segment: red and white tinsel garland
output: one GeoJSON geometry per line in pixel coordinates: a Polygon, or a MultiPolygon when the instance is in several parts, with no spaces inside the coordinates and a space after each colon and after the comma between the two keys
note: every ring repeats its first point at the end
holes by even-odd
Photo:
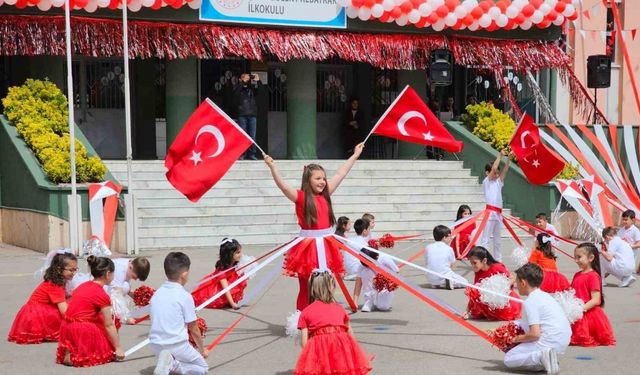
{"type": "Polygon", "coordinates": [[[377,19],[382,22],[394,22],[401,27],[411,23],[419,28],[431,27],[436,31],[440,31],[446,28],[457,30],[468,29],[472,31],[483,29],[490,31],[501,29],[511,30],[517,28],[528,30],[534,25],[539,28],[545,28],[551,25],[561,25],[567,20],[575,20],[578,16],[577,9],[581,0],[501,0],[497,1],[487,0],[338,0],[338,4],[346,7],[347,17],[365,20],[377,19]]]}
{"type": "MultiPolygon", "coordinates": [[[[143,8],[159,9],[167,6],[178,9],[186,5],[192,9],[199,9],[201,5],[202,0],[126,0],[128,11],[136,12],[143,8]]],[[[94,13],[97,9],[106,8],[113,10],[118,9],[122,9],[123,0],[70,0],[70,4],[72,8],[78,10],[82,9],[89,13],[94,13]]],[[[9,5],[13,5],[20,10],[27,7],[36,7],[42,11],[47,11],[53,8],[63,8],[66,0],[0,0],[0,6],[4,4],[9,5]]]]}

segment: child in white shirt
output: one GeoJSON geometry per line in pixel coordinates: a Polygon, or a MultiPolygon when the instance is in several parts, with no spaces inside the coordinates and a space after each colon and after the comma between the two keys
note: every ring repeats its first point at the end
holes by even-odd
{"type": "Polygon", "coordinates": [[[105,289],[108,294],[115,288],[120,288],[124,295],[128,295],[133,298],[133,293],[131,290],[130,280],[136,280],[145,281],[150,273],[150,263],[146,257],[137,257],[133,259],[121,258],[113,259],[115,267],[113,280],[110,284],[105,285],[105,289]]]}
{"type": "Polygon", "coordinates": [[[636,279],[632,276],[635,266],[635,260],[631,246],[616,235],[616,229],[613,227],[606,227],[601,234],[606,245],[606,250],[601,251],[600,261],[604,275],[603,280],[610,274],[621,280],[620,287],[629,287],[636,279]]]}
{"type": "Polygon", "coordinates": [[[501,241],[502,216],[501,212],[503,207],[502,190],[504,182],[510,163],[510,159],[508,156],[504,167],[501,172],[499,168],[503,156],[507,155],[506,151],[500,151],[494,162],[485,166],[485,178],[482,183],[487,206],[491,206],[492,210],[481,237],[478,245],[489,249],[489,238],[493,236],[493,256],[497,262],[502,262],[501,241]]]}
{"type": "Polygon", "coordinates": [[[369,223],[369,233],[366,237],[367,241],[373,238],[374,238],[373,231],[375,228],[376,223],[374,214],[369,213],[365,213],[361,216],[363,220],[367,220],[369,223]]]}
{"type": "Polygon", "coordinates": [[[164,263],[165,273],[168,279],[154,294],[150,302],[151,326],[149,336],[151,350],[159,357],[153,375],[168,375],[169,373],[203,375],[208,372],[208,366],[205,360],[208,354],[203,345],[201,333],[196,321],[197,319],[193,297],[183,288],[188,280],[190,265],[190,259],[186,254],[179,252],[171,252],[166,257],[164,263]],[[189,343],[187,328],[191,334],[197,346],[197,350],[189,343]]]}
{"type": "MultiPolygon", "coordinates": [[[[375,308],[381,311],[390,311],[394,292],[385,289],[381,291],[377,291],[374,286],[374,279],[377,274],[374,270],[369,268],[363,261],[358,273],[354,290],[354,301],[357,306],[359,296],[362,294],[364,301],[361,312],[370,312],[375,308]]],[[[359,251],[377,261],[379,266],[391,274],[397,274],[399,269],[393,260],[387,256],[364,248],[359,251]]]]}
{"type": "Polygon", "coordinates": [[[449,289],[460,288],[465,287],[467,280],[463,277],[455,273],[452,269],[454,267],[456,260],[453,249],[450,246],[452,238],[450,228],[443,225],[438,225],[433,230],[434,243],[427,246],[425,250],[425,254],[426,268],[443,276],[442,277],[431,273],[426,273],[426,277],[432,287],[437,288],[445,287],[449,289]]]}
{"type": "MultiPolygon", "coordinates": [[[[619,229],[618,234],[619,237],[630,245],[634,253],[635,260],[637,264],[637,262],[640,246],[640,229],[634,225],[635,219],[635,212],[632,210],[627,210],[622,213],[622,227],[619,229]]],[[[640,264],[635,272],[640,274],[640,264]]]]}
{"type": "Polygon", "coordinates": [[[524,318],[516,322],[526,333],[515,337],[513,342],[519,344],[505,354],[504,363],[508,368],[529,371],[539,371],[546,370],[547,374],[559,374],[559,367],[557,355],[565,352],[569,344],[572,332],[570,324],[560,305],[548,294],[539,289],[543,279],[543,271],[537,264],[529,263],[515,271],[516,277],[516,285],[520,294],[527,297],[523,304],[524,318]]]}
{"type": "MultiPolygon", "coordinates": [[[[362,219],[357,219],[352,226],[357,236],[349,238],[350,241],[355,242],[355,244],[351,243],[349,245],[354,251],[358,251],[362,248],[368,245],[368,237],[370,233],[370,225],[368,220],[362,219]]],[[[352,280],[356,279],[360,266],[360,262],[356,257],[345,251],[343,251],[344,264],[347,275],[344,279],[347,280],[352,280]]]]}

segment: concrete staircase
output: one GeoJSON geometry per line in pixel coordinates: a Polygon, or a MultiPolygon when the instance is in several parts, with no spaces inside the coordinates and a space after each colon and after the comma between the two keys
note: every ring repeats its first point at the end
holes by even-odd
{"type": "MultiPolygon", "coordinates": [[[[285,242],[298,233],[293,204],[284,197],[271,178],[269,170],[262,161],[238,161],[221,181],[197,203],[191,203],[166,181],[163,161],[135,161],[133,165],[133,189],[137,204],[139,246],[141,250],[215,247],[224,236],[232,236],[243,244],[276,244],[285,242]]],[[[459,204],[469,204],[474,211],[484,208],[483,191],[476,178],[457,161],[359,160],[332,198],[335,216],[347,216],[354,220],[367,211],[376,215],[375,234],[391,233],[395,235],[423,233],[430,237],[433,226],[453,222],[459,204]]],[[[277,160],[279,170],[292,187],[299,187],[303,167],[308,161],[277,160]]],[[[121,183],[126,184],[126,163],[122,161],[108,161],[106,166],[121,183]]],[[[339,160],[323,160],[322,164],[330,177],[343,161],[339,160]]]]}

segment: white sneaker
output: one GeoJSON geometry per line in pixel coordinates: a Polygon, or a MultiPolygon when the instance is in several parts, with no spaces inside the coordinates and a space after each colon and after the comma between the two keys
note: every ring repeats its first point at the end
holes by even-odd
{"type": "Polygon", "coordinates": [[[623,278],[621,284],[618,286],[623,287],[628,287],[636,281],[636,278],[631,275],[627,276],[628,277],[623,278]]]}
{"type": "Polygon", "coordinates": [[[559,367],[557,355],[555,349],[551,348],[546,348],[541,351],[542,359],[541,357],[542,363],[547,374],[555,375],[559,373],[559,367]]]}
{"type": "Polygon", "coordinates": [[[366,301],[363,305],[361,309],[362,312],[371,312],[373,307],[373,302],[369,301],[366,301]]]}
{"type": "Polygon", "coordinates": [[[167,350],[162,350],[158,356],[158,360],[156,366],[154,370],[154,375],[169,375],[173,368],[174,363],[174,359],[171,353],[167,350]]]}

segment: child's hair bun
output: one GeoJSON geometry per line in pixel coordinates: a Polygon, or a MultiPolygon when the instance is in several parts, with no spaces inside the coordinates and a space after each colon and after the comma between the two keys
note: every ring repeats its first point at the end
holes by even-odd
{"type": "Polygon", "coordinates": [[[91,268],[99,262],[99,258],[93,255],[89,255],[91,256],[87,257],[87,262],[88,264],[91,268]]]}

